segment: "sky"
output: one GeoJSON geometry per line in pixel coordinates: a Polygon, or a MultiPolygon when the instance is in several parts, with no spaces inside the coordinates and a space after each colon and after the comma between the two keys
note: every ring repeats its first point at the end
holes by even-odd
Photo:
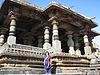
{"type": "MultiPolygon", "coordinates": [[[[73,6],[72,10],[73,10],[78,13],[80,13],[86,16],[86,17],[93,18],[91,17],[96,16],[96,18],[92,20],[95,21],[97,23],[98,27],[92,29],[100,33],[100,0],[55,0],[56,1],[61,4],[67,7],[72,7],[73,6]]],[[[26,1],[31,3],[36,4],[39,6],[43,7],[47,7],[50,2],[54,0],[51,0],[26,0],[26,1]]],[[[93,41],[94,42],[98,45],[99,45],[99,49],[100,47],[100,36],[98,36],[94,38],[93,41]]],[[[4,0],[0,0],[0,7],[1,5],[4,0]]]]}

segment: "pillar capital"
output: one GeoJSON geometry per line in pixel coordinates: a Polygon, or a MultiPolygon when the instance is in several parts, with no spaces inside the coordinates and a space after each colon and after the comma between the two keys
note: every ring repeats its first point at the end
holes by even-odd
{"type": "Polygon", "coordinates": [[[51,24],[54,25],[54,24],[58,25],[59,23],[58,24],[57,20],[53,20],[51,24]]]}
{"type": "Polygon", "coordinates": [[[59,25],[58,21],[56,16],[54,16],[50,18],[49,21],[50,23],[51,21],[51,25],[55,25],[53,24],[59,25]]]}
{"type": "Polygon", "coordinates": [[[8,16],[10,16],[14,14],[14,12],[13,11],[9,11],[8,16]]]}
{"type": "Polygon", "coordinates": [[[41,35],[39,36],[38,37],[38,38],[42,38],[43,40],[43,36],[41,35]]]}
{"type": "Polygon", "coordinates": [[[73,36],[75,37],[79,37],[79,34],[78,33],[74,33],[73,36]]]}
{"type": "Polygon", "coordinates": [[[17,20],[15,16],[13,15],[11,15],[10,19],[13,20],[17,20]]]}
{"type": "Polygon", "coordinates": [[[50,27],[46,26],[45,25],[44,29],[50,29],[50,27]]]}
{"type": "Polygon", "coordinates": [[[84,35],[86,34],[87,36],[88,32],[86,29],[82,29],[84,30],[80,30],[80,33],[84,35]]]}
{"type": "Polygon", "coordinates": [[[73,33],[73,31],[69,31],[65,33],[68,35],[72,35],[73,33]]]}
{"type": "Polygon", "coordinates": [[[10,20],[15,19],[13,20],[17,20],[15,14],[15,12],[11,11],[8,13],[8,18],[9,16],[10,20]]]}

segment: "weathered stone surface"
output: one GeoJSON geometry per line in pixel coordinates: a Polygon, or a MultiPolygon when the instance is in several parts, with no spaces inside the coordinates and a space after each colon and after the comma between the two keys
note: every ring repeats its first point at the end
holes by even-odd
{"type": "Polygon", "coordinates": [[[7,43],[11,45],[12,44],[16,44],[16,37],[14,36],[9,36],[7,40],[7,43]]]}
{"type": "Polygon", "coordinates": [[[55,40],[51,43],[53,44],[53,48],[56,50],[53,52],[61,52],[62,51],[61,46],[61,41],[57,40],[55,40]]]}
{"type": "Polygon", "coordinates": [[[91,55],[92,54],[91,49],[91,47],[90,46],[86,46],[84,47],[85,55],[91,55]]]}

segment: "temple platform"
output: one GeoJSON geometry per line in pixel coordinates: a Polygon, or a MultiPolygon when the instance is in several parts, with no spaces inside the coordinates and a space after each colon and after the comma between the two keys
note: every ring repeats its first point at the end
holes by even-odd
{"type": "MultiPolygon", "coordinates": [[[[6,43],[1,47],[0,54],[0,67],[1,65],[0,72],[2,74],[24,74],[22,73],[27,74],[43,74],[45,73],[43,65],[43,61],[45,54],[45,50],[41,48],[25,45],[18,44],[14,44],[10,45],[6,43]]],[[[97,64],[90,64],[90,59],[83,55],[81,55],[79,56],[74,54],[72,55],[68,53],[64,53],[60,52],[57,53],[51,52],[51,58],[52,62],[51,73],[54,74],[61,74],[59,75],[66,74],[81,75],[85,75],[86,73],[90,74],[97,75],[97,73],[100,74],[99,69],[100,69],[98,65],[98,69],[97,66],[96,68],[97,64]]],[[[99,63],[98,64],[99,66],[99,63]]]]}

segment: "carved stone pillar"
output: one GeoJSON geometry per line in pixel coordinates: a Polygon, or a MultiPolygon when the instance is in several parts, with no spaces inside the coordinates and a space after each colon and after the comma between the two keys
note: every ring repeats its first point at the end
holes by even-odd
{"type": "Polygon", "coordinates": [[[91,51],[92,53],[96,52],[97,48],[95,47],[94,49],[93,45],[93,41],[94,37],[90,37],[89,40],[91,48],[91,51]]]}
{"type": "Polygon", "coordinates": [[[0,37],[0,46],[2,46],[4,42],[4,34],[1,34],[0,37]]]}
{"type": "Polygon", "coordinates": [[[10,25],[9,34],[7,41],[8,44],[16,44],[16,37],[14,36],[15,34],[16,20],[16,19],[14,15],[11,16],[11,21],[10,25]]]}
{"type": "Polygon", "coordinates": [[[2,46],[4,42],[5,33],[7,32],[7,28],[2,28],[4,27],[0,28],[0,35],[1,33],[0,38],[0,46],[2,46]]]}
{"type": "Polygon", "coordinates": [[[84,49],[85,51],[85,55],[91,55],[92,54],[91,47],[89,45],[88,35],[85,33],[84,38],[84,42],[85,46],[84,49]]]}
{"type": "Polygon", "coordinates": [[[74,47],[74,42],[72,38],[73,37],[72,34],[74,32],[70,31],[66,34],[68,34],[67,38],[68,37],[67,45],[68,43],[69,49],[69,53],[72,54],[70,55],[75,54],[74,47]]]}
{"type": "Polygon", "coordinates": [[[56,51],[54,52],[61,52],[62,51],[61,46],[61,41],[59,40],[58,27],[58,22],[54,19],[52,20],[53,30],[52,41],[52,45],[56,51]]]}
{"type": "Polygon", "coordinates": [[[48,50],[51,46],[51,44],[49,42],[49,27],[45,27],[44,38],[45,44],[44,42],[43,49],[44,49],[48,50]]]}
{"type": "Polygon", "coordinates": [[[5,33],[7,32],[7,28],[0,28],[0,35],[1,33],[0,38],[0,46],[2,46],[4,42],[5,33]]]}
{"type": "Polygon", "coordinates": [[[42,36],[39,36],[38,39],[38,47],[42,48],[43,39],[42,36]]]}
{"type": "Polygon", "coordinates": [[[81,55],[81,51],[79,49],[79,39],[78,34],[75,34],[74,36],[75,42],[76,54],[77,55],[81,55]]]}

